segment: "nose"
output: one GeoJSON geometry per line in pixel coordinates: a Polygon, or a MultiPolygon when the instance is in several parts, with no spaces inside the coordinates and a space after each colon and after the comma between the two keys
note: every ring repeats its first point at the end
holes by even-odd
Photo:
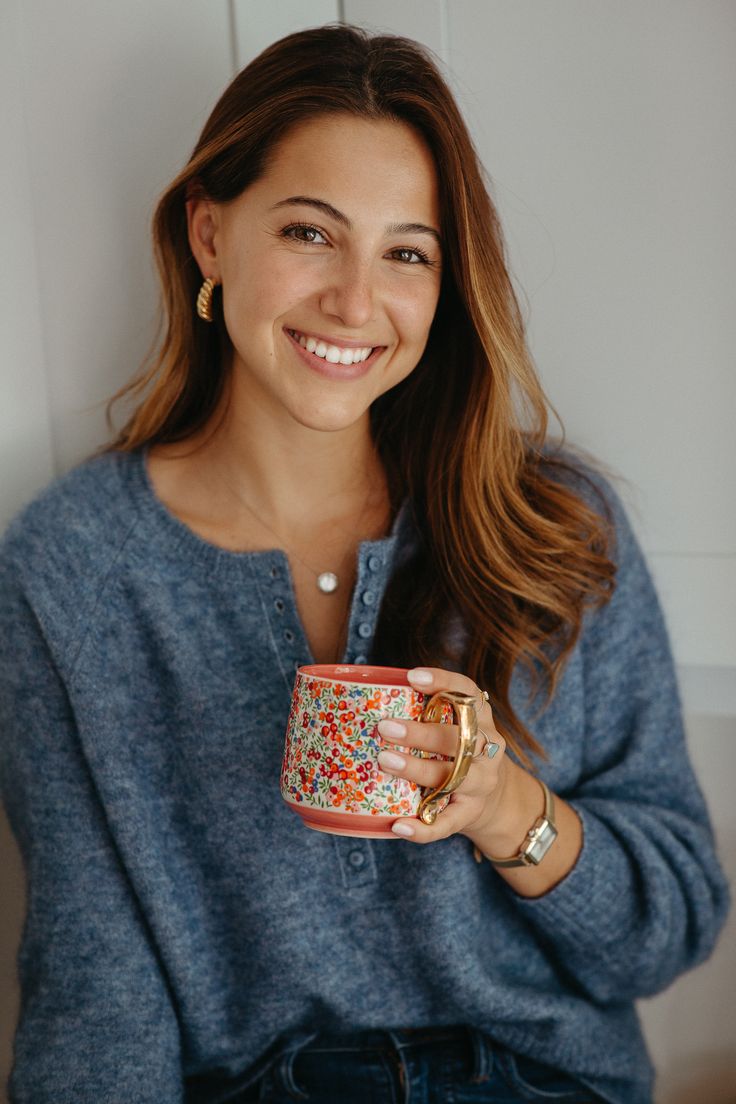
{"type": "Polygon", "coordinates": [[[339,321],[346,327],[357,329],[365,325],[373,319],[375,308],[375,280],[370,260],[344,256],[330,271],[329,278],[321,294],[320,301],[321,310],[339,321]]]}

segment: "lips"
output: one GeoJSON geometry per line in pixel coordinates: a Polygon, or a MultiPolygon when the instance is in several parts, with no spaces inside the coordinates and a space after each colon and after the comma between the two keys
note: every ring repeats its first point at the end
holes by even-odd
{"type": "Polygon", "coordinates": [[[330,364],[348,366],[364,363],[378,347],[371,346],[345,345],[331,343],[317,336],[290,329],[286,330],[292,339],[308,352],[330,364]]]}
{"type": "Polygon", "coordinates": [[[298,356],[312,371],[324,379],[346,384],[353,380],[359,380],[372,370],[373,366],[386,350],[386,346],[361,346],[357,343],[352,346],[341,346],[325,340],[314,333],[303,333],[299,330],[290,330],[285,327],[284,332],[298,356]],[[319,357],[317,351],[310,352],[308,345],[313,341],[315,351],[320,341],[328,351],[331,347],[340,353],[340,358],[336,359],[334,352],[330,360],[326,357],[319,357]],[[341,358],[344,352],[358,353],[358,359],[351,358],[351,363],[345,363],[341,358]],[[364,360],[360,359],[368,349],[364,360]]]}

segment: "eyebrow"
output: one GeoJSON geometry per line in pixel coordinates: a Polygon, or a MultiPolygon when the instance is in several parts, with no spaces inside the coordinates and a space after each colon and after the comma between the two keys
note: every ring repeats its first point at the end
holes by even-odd
{"type": "MultiPolygon", "coordinates": [[[[280,201],[273,205],[272,210],[293,205],[303,205],[312,207],[329,216],[348,229],[352,229],[352,222],[346,215],[324,200],[306,196],[293,196],[280,201]]],[[[390,235],[397,234],[426,234],[432,237],[441,248],[442,242],[437,230],[424,224],[415,222],[395,223],[386,226],[386,233],[390,235]]]]}

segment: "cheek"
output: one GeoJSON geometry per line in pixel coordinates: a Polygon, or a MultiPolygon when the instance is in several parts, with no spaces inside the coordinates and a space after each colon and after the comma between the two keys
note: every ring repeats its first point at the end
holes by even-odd
{"type": "Polygon", "coordinates": [[[223,274],[225,316],[227,321],[237,326],[247,322],[251,326],[270,325],[292,306],[308,297],[314,287],[314,277],[308,270],[308,266],[295,266],[291,258],[251,254],[239,257],[223,274]]]}
{"type": "Polygon", "coordinates": [[[399,323],[400,331],[406,340],[423,347],[426,342],[435,313],[439,297],[439,290],[433,286],[415,289],[405,295],[396,297],[394,301],[395,315],[399,323]]]}

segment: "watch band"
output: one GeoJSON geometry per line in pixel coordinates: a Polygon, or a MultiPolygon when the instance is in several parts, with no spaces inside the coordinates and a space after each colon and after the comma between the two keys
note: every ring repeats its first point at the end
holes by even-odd
{"type": "MultiPolygon", "coordinates": [[[[495,866],[501,868],[508,868],[535,865],[540,863],[557,837],[558,831],[554,821],[554,798],[548,787],[541,779],[537,779],[543,791],[545,800],[544,811],[541,817],[537,818],[528,831],[520,850],[516,856],[508,859],[501,859],[490,856],[484,856],[495,866]]],[[[483,856],[476,846],[474,852],[477,861],[482,861],[483,856]]]]}

